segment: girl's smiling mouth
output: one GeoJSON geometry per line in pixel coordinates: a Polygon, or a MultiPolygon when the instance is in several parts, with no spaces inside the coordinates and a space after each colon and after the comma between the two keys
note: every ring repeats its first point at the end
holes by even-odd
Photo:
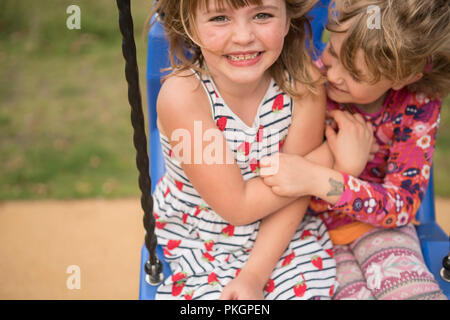
{"type": "Polygon", "coordinates": [[[235,52],[228,54],[224,55],[229,63],[235,66],[250,66],[255,64],[260,61],[262,57],[264,52],[262,51],[251,51],[247,52],[235,52]]]}

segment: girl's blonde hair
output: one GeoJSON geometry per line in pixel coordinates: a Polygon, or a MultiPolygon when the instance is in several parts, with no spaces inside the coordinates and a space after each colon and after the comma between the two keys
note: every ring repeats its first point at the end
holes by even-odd
{"type": "MultiPolygon", "coordinates": [[[[223,8],[227,5],[235,9],[251,5],[261,5],[264,0],[156,0],[154,9],[149,19],[157,12],[161,18],[170,47],[171,75],[175,75],[192,68],[203,74],[207,71],[200,47],[195,26],[195,14],[198,7],[207,7],[208,1],[216,1],[218,8],[223,8]]],[[[281,90],[292,96],[299,96],[294,83],[299,82],[303,84],[312,92],[316,92],[317,85],[321,83],[323,79],[312,76],[311,71],[315,68],[310,55],[306,49],[306,41],[311,35],[311,26],[306,15],[316,4],[318,0],[285,0],[287,12],[287,16],[290,20],[290,28],[285,40],[281,55],[268,71],[281,90]]]]}
{"type": "Polygon", "coordinates": [[[450,90],[450,0],[334,0],[330,6],[329,23],[326,28],[332,32],[349,32],[341,48],[340,57],[345,68],[354,76],[358,78],[362,77],[355,64],[355,58],[358,50],[363,49],[365,60],[371,74],[368,81],[374,83],[378,81],[383,77],[395,81],[410,79],[423,72],[423,79],[408,86],[412,92],[422,92],[432,96],[446,97],[450,90]],[[380,15],[380,29],[373,24],[374,15],[379,9],[380,15]],[[341,26],[350,20],[351,27],[345,29],[341,26]]]}

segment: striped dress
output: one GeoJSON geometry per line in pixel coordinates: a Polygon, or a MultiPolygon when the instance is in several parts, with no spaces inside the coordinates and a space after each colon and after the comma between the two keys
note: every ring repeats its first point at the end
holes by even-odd
{"type": "MultiPolygon", "coordinates": [[[[167,137],[160,135],[166,164],[166,173],[156,186],[153,196],[158,243],[162,245],[166,261],[170,264],[172,276],[168,277],[157,290],[157,299],[218,299],[224,287],[237,276],[247,261],[256,238],[260,221],[244,226],[234,226],[219,216],[198,194],[183,171],[171,148],[167,137]]],[[[259,176],[259,159],[278,152],[286,138],[291,123],[293,108],[293,100],[272,81],[260,105],[252,127],[247,126],[225,103],[210,77],[197,75],[210,99],[212,117],[223,134],[233,154],[245,181],[259,176]]],[[[329,299],[336,287],[335,277],[336,271],[331,242],[324,224],[317,217],[307,216],[302,222],[288,247],[277,264],[264,290],[265,299],[329,299]]]]}

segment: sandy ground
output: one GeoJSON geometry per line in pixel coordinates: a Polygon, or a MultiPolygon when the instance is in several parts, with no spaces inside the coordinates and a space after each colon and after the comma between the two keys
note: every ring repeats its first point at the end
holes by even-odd
{"type": "MultiPolygon", "coordinates": [[[[145,233],[142,223],[143,214],[138,198],[115,200],[51,201],[27,202],[5,202],[0,204],[0,299],[138,299],[139,283],[140,253],[145,233]]],[[[436,199],[437,220],[446,233],[450,234],[450,199],[436,199]]]]}

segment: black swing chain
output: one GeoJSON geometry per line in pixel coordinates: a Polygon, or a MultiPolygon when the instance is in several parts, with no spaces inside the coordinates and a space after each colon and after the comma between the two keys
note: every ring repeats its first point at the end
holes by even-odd
{"type": "Polygon", "coordinates": [[[136,47],[134,37],[134,27],[131,13],[130,0],[116,0],[119,13],[119,26],[123,37],[122,46],[123,55],[126,61],[125,68],[125,73],[128,86],[128,98],[131,109],[131,121],[134,129],[133,142],[137,153],[136,158],[136,163],[139,173],[139,185],[141,192],[141,205],[144,212],[143,223],[146,231],[145,240],[145,244],[149,254],[149,260],[145,263],[146,280],[149,284],[154,285],[161,283],[163,279],[162,272],[162,264],[157,257],[156,252],[157,240],[154,232],[155,226],[155,218],[153,215],[153,200],[151,194],[151,180],[149,172],[149,160],[147,150],[147,143],[142,106],[142,99],[139,84],[139,74],[136,55],[136,47]]]}

